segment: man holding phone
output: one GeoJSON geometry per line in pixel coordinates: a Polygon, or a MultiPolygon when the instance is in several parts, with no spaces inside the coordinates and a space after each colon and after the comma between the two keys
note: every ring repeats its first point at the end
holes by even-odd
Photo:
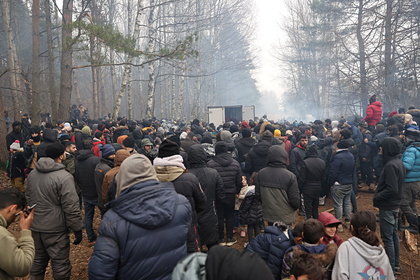
{"type": "Polygon", "coordinates": [[[35,254],[34,240],[32,238],[30,229],[34,215],[34,211],[24,212],[22,211],[26,203],[24,195],[15,188],[0,189],[0,275],[0,279],[13,279],[16,277],[22,277],[28,274],[32,266],[35,254]],[[20,216],[20,227],[21,229],[19,242],[6,228],[17,218],[15,217],[20,216]]]}

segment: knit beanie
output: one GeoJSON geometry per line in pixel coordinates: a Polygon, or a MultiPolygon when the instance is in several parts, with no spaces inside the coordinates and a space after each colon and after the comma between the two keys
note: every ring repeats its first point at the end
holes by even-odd
{"type": "Polygon", "coordinates": [[[204,143],[213,144],[212,138],[207,136],[204,136],[201,141],[201,143],[204,143]]]}
{"type": "Polygon", "coordinates": [[[239,130],[237,125],[233,124],[235,125],[230,126],[229,131],[232,133],[237,132],[239,130]]]}
{"type": "Polygon", "coordinates": [[[227,141],[231,140],[231,136],[232,136],[231,132],[227,130],[222,130],[220,134],[221,140],[226,141],[227,141]]]}
{"type": "Polygon", "coordinates": [[[112,145],[108,144],[104,144],[106,145],[103,145],[100,149],[102,153],[102,157],[105,158],[110,157],[108,156],[114,155],[116,151],[115,152],[115,148],[112,145]]]}
{"type": "Polygon", "coordinates": [[[274,132],[274,137],[281,137],[281,131],[277,129],[275,129],[274,132]]]}
{"type": "Polygon", "coordinates": [[[64,146],[59,142],[55,142],[54,144],[48,145],[45,151],[46,156],[50,158],[55,159],[59,157],[64,154],[65,150],[64,146]]]}
{"type": "Polygon", "coordinates": [[[175,155],[180,154],[179,150],[179,146],[174,142],[170,140],[166,139],[165,139],[161,144],[159,148],[158,155],[158,157],[162,158],[169,157],[175,155]]]}
{"type": "Polygon", "coordinates": [[[341,140],[337,143],[337,147],[340,149],[346,149],[350,147],[349,144],[349,142],[347,141],[341,140]]]}
{"type": "Polygon", "coordinates": [[[228,151],[228,147],[226,143],[222,141],[220,141],[216,143],[215,148],[215,154],[217,155],[223,153],[227,153],[228,151]]]}
{"type": "Polygon", "coordinates": [[[273,134],[268,130],[267,130],[263,132],[262,136],[262,140],[264,140],[270,143],[272,142],[273,134]]]}
{"type": "Polygon", "coordinates": [[[250,128],[246,128],[242,130],[242,134],[243,138],[246,138],[251,137],[252,132],[250,128]]]}
{"type": "Polygon", "coordinates": [[[133,138],[131,137],[126,137],[123,141],[123,143],[122,141],[123,146],[131,148],[134,148],[135,146],[135,142],[133,138]]]}
{"type": "Polygon", "coordinates": [[[20,142],[19,140],[15,140],[10,146],[10,149],[16,150],[20,150],[21,149],[20,142]]]}
{"type": "Polygon", "coordinates": [[[246,128],[250,128],[250,126],[247,121],[242,121],[241,126],[243,129],[246,128]]]}

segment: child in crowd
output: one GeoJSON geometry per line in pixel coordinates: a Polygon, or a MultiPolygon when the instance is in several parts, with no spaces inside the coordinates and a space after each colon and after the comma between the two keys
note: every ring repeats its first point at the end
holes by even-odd
{"type": "MultiPolygon", "coordinates": [[[[287,229],[287,227],[284,223],[280,222],[276,222],[271,226],[266,226],[264,234],[257,236],[249,243],[245,250],[246,251],[252,252],[257,254],[266,262],[273,274],[275,279],[279,279],[282,263],[283,257],[288,248],[295,245],[293,233],[291,229],[287,229]]],[[[300,228],[300,234],[302,231],[300,228]]]]}
{"type": "Polygon", "coordinates": [[[251,176],[250,181],[252,185],[248,186],[247,181],[245,176],[242,176],[242,181],[244,185],[239,194],[238,200],[242,200],[239,211],[239,221],[241,225],[247,225],[248,243],[261,232],[259,226],[262,220],[263,215],[262,210],[261,202],[256,198],[255,193],[255,185],[253,185],[257,172],[251,176]]]}
{"type": "Polygon", "coordinates": [[[323,280],[325,273],[320,262],[312,256],[308,254],[305,254],[298,257],[295,261],[291,270],[290,280],[323,280]]]}
{"type": "Polygon", "coordinates": [[[337,218],[336,220],[335,216],[328,212],[321,212],[318,217],[318,220],[323,224],[324,228],[324,235],[323,239],[322,244],[326,244],[335,243],[339,247],[343,242],[342,238],[337,234],[337,228],[341,223],[337,218]]]}
{"type": "Polygon", "coordinates": [[[291,273],[291,269],[294,263],[299,256],[307,254],[312,255],[316,259],[320,261],[325,273],[324,279],[331,279],[331,273],[334,261],[335,256],[337,251],[337,245],[333,243],[326,245],[321,243],[323,239],[324,231],[324,227],[321,222],[315,219],[309,219],[304,222],[302,235],[303,239],[303,243],[299,245],[294,246],[288,250],[288,252],[284,255],[282,269],[282,278],[290,277],[291,273]]]}
{"type": "Polygon", "coordinates": [[[8,175],[11,180],[11,185],[19,190],[19,191],[24,192],[25,190],[24,182],[25,178],[25,174],[26,160],[24,155],[23,148],[21,145],[19,140],[15,140],[10,146],[9,148],[10,154],[10,159],[7,165],[7,169],[8,175]]]}
{"type": "Polygon", "coordinates": [[[378,238],[375,233],[376,229],[376,217],[371,211],[359,211],[352,216],[351,220],[350,229],[353,236],[342,244],[338,250],[335,260],[334,267],[332,273],[332,278],[337,280],[348,279],[356,279],[357,277],[365,279],[384,279],[391,280],[395,279],[388,257],[378,238]]]}
{"type": "Polygon", "coordinates": [[[240,216],[240,209],[246,194],[251,190],[255,190],[255,186],[249,186],[247,181],[247,177],[246,176],[242,176],[242,187],[239,194],[237,194],[235,199],[234,220],[234,233],[236,233],[238,228],[240,229],[240,233],[241,237],[245,237],[246,235],[245,229],[241,225],[246,225],[246,221],[244,224],[243,220],[241,223],[239,216],[240,216]]]}

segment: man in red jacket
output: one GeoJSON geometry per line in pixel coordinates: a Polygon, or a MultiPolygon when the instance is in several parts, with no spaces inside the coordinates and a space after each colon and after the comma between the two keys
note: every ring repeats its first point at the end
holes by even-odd
{"type": "Polygon", "coordinates": [[[376,95],[373,95],[369,100],[369,105],[366,110],[366,117],[362,120],[365,120],[369,126],[368,130],[370,131],[374,131],[374,130],[376,123],[380,121],[382,117],[382,103],[378,101],[377,102],[376,95]]]}

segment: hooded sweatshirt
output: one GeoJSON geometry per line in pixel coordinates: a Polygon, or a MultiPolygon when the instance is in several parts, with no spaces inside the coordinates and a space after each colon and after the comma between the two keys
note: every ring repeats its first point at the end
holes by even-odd
{"type": "Polygon", "coordinates": [[[337,252],[332,273],[332,279],[340,280],[349,279],[384,279],[391,280],[395,279],[389,260],[382,245],[374,246],[368,244],[356,237],[352,237],[343,243],[339,248],[337,252]]]}

